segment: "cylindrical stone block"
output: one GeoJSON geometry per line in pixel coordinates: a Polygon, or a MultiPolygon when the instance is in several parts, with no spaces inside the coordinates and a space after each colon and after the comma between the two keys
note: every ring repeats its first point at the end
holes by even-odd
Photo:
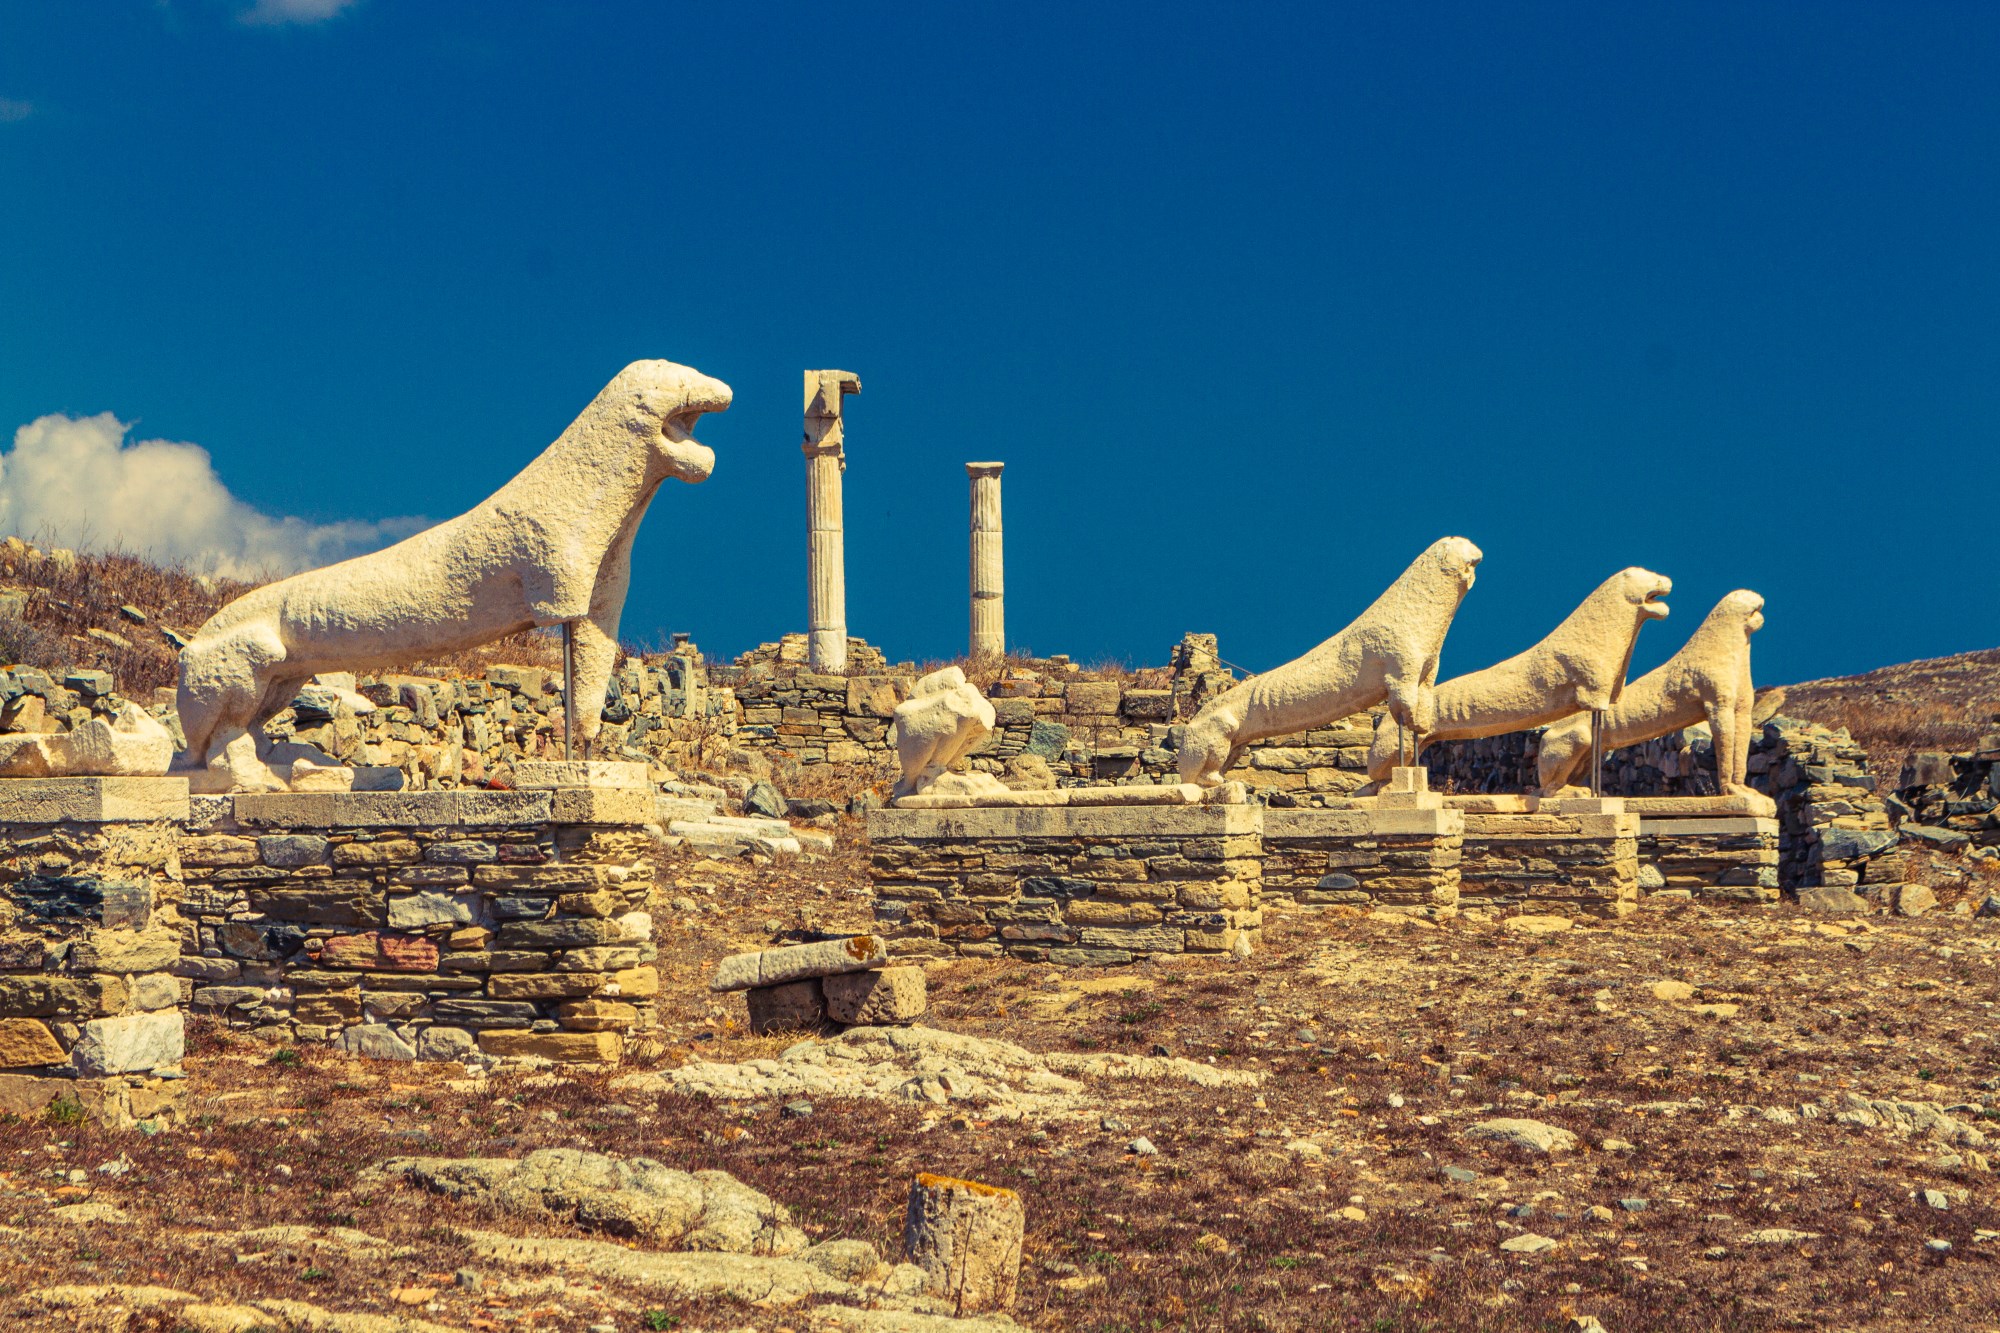
{"type": "Polygon", "coordinates": [[[1016,1298],[1024,1228],[1024,1212],[1019,1195],[1012,1190],[938,1175],[920,1174],[913,1181],[907,1210],[904,1241],[907,1258],[926,1272],[926,1289],[935,1296],[954,1303],[957,1315],[1011,1308],[1016,1298]]]}
{"type": "Polygon", "coordinates": [[[970,657],[999,657],[1005,653],[1003,539],[1000,477],[1005,464],[999,462],[972,462],[965,464],[970,480],[970,657]]]}

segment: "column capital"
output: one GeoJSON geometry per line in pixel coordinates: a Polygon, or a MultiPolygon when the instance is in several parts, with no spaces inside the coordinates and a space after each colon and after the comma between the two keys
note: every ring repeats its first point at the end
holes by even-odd
{"type": "Polygon", "coordinates": [[[965,466],[968,476],[974,478],[998,476],[1005,467],[1004,462],[992,461],[985,462],[967,462],[965,466]]]}

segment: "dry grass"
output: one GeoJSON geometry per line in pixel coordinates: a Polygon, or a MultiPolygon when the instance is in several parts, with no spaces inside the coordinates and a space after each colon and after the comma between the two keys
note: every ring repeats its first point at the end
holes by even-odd
{"type": "Polygon", "coordinates": [[[216,610],[255,585],[196,574],[182,566],[164,566],[134,555],[113,552],[79,556],[71,563],[45,559],[0,566],[0,585],[29,591],[26,619],[11,629],[0,627],[0,656],[48,670],[96,668],[112,672],[123,694],[141,697],[155,687],[172,685],[176,679],[178,651],[162,632],[169,629],[188,637],[216,610]],[[127,641],[129,648],[88,635],[93,628],[127,641]],[[136,623],[120,611],[129,605],[146,615],[145,623],[136,623]]]}
{"type": "MultiPolygon", "coordinates": [[[[0,565],[0,590],[19,589],[29,593],[25,620],[0,622],[0,665],[22,663],[53,672],[87,668],[111,671],[122,694],[143,699],[152,689],[176,683],[179,651],[162,631],[170,630],[187,639],[223,605],[258,586],[254,583],[213,578],[122,552],[78,555],[72,563],[43,559],[0,565]],[[128,642],[129,648],[88,634],[94,628],[128,642]],[[128,605],[145,615],[144,623],[135,622],[120,609],[128,605]]],[[[530,665],[561,671],[561,632],[529,629],[465,651],[413,661],[407,669],[416,675],[479,677],[493,665],[530,665]]],[[[620,656],[638,654],[629,644],[620,656]]]]}
{"type": "Polygon", "coordinates": [[[1967,752],[1985,735],[2000,729],[2000,648],[1891,666],[1856,676],[1811,681],[1787,687],[1782,712],[1833,727],[1844,727],[1869,753],[1875,774],[1893,786],[1908,755],[1918,751],[1967,752]]]}
{"type": "MultiPolygon", "coordinates": [[[[993,960],[956,961],[931,974],[932,1025],[1052,1050],[1169,1052],[1267,1076],[1255,1092],[1107,1080],[1097,1110],[1016,1124],[986,1119],[977,1107],[816,1100],[810,1119],[786,1120],[778,1106],[611,1092],[604,1077],[502,1078],[474,1091],[446,1087],[454,1068],[369,1065],[310,1050],[280,1065],[251,1040],[202,1030],[194,1049],[192,1126],[151,1139],[26,1121],[0,1125],[0,1223],[23,1229],[0,1253],[0,1326],[51,1328],[20,1293],[59,1282],[155,1282],[217,1295],[290,1295],[340,1309],[392,1312],[389,1290],[408,1281],[440,1288],[431,1319],[451,1327],[641,1328],[649,1308],[684,1328],[811,1328],[807,1315],[686,1301],[593,1278],[558,1296],[501,1294],[496,1266],[469,1258],[459,1227],[577,1236],[569,1224],[501,1216],[403,1188],[358,1189],[360,1167],[398,1153],[517,1155],[549,1145],[646,1155],[681,1169],[722,1168],[788,1204],[814,1239],[857,1237],[896,1257],[907,1183],[918,1170],[970,1176],[1019,1189],[1029,1216],[1019,1320],[1037,1330],[1567,1330],[1584,1314],[1615,1330],[1983,1328],[2000,1294],[1993,1181],[1937,1142],[1811,1118],[1783,1125],[1756,1114],[1846,1092],[1962,1106],[1960,1119],[1991,1127],[2000,1081],[1991,1035],[1996,927],[1940,914],[1841,938],[1794,910],[1681,907],[1539,940],[1463,921],[1435,931],[1337,914],[1273,916],[1256,959],[1161,962],[1104,974],[993,960]],[[197,1237],[277,1222],[358,1227],[400,1248],[306,1260],[197,1237]],[[1528,1116],[1575,1131],[1581,1149],[1552,1157],[1477,1144],[1462,1129],[1481,1116],[1528,1116]],[[125,1226],[77,1228],[49,1220],[63,1168],[88,1172],[87,1193],[131,1213],[125,1226]],[[1719,1020],[1650,997],[1656,978],[1682,979],[1740,1012],[1719,1020]],[[1536,1257],[1499,1251],[1513,1227],[1559,1242],[1536,1257]],[[1812,1234],[1788,1245],[1746,1245],[1748,1234],[1774,1226],[1812,1234]],[[484,1273],[479,1291],[448,1280],[462,1266],[484,1273]],[[94,1171],[122,1152],[134,1168],[120,1177],[94,1171]],[[1161,1149],[1149,1159],[1125,1150],[1142,1133],[1161,1149]],[[1316,1158],[1287,1150],[1296,1137],[1324,1145],[1316,1158]],[[1953,1195],[1948,1211],[1925,1205],[1927,1188],[1953,1195]]],[[[710,995],[700,978],[719,956],[798,930],[866,926],[865,850],[848,823],[837,860],[741,873],[682,858],[663,863],[661,892],[710,904],[698,914],[660,909],[663,1026],[642,1066],[769,1057],[789,1040],[745,1036],[740,997],[710,995]]]]}

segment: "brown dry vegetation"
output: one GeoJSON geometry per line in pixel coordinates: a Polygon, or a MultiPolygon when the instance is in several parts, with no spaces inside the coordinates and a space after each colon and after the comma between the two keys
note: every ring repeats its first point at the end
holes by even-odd
{"type": "MultiPolygon", "coordinates": [[[[78,555],[74,561],[37,560],[0,563],[0,590],[17,589],[29,593],[24,621],[0,621],[0,666],[22,663],[53,672],[89,668],[112,672],[123,695],[145,699],[152,689],[175,684],[179,652],[163,631],[189,637],[222,606],[258,585],[201,575],[179,566],[162,566],[144,558],[115,552],[78,555]],[[129,648],[91,635],[93,629],[127,641],[129,648]],[[146,618],[136,623],[121,608],[130,606],[146,618]]],[[[445,677],[482,675],[490,665],[507,664],[561,668],[560,636],[556,632],[531,630],[504,637],[482,646],[413,663],[411,672],[445,677]]]]}
{"type": "Polygon", "coordinates": [[[1967,752],[1984,736],[2000,730],[2000,648],[1894,665],[1855,676],[1810,681],[1787,687],[1782,712],[1833,727],[1844,727],[1871,755],[1871,767],[1887,786],[1895,784],[1905,757],[1916,751],[1967,752]]]}
{"type": "MultiPolygon", "coordinates": [[[[0,1124],[0,1225],[17,1228],[0,1254],[0,1326],[65,1327],[26,1294],[54,1283],[153,1282],[216,1296],[290,1295],[341,1310],[395,1311],[390,1292],[413,1283],[439,1290],[421,1316],[456,1329],[808,1328],[805,1315],[671,1299],[597,1278],[542,1295],[503,1296],[457,1234],[461,1226],[573,1236],[567,1224],[493,1215],[404,1188],[356,1188],[362,1167],[397,1153],[517,1155],[542,1146],[579,1146],[728,1171],[790,1206],[814,1238],[861,1237],[894,1258],[910,1176],[932,1170],[1013,1186],[1030,1220],[1019,1320],[1036,1329],[1565,1330],[1591,1315],[1613,1330],[1986,1328],[2000,1296],[1995,1177],[1943,1159],[1944,1144],[1814,1118],[1784,1124],[1762,1115],[1845,1092],[1954,1105],[1975,1125],[2000,1121],[1995,964],[2000,925],[1947,914],[1834,927],[1790,909],[1677,907],[1536,940],[1470,920],[1434,930],[1341,914],[1274,913],[1258,957],[1160,962],[1107,973],[968,959],[932,970],[933,1024],[1041,1049],[1166,1051],[1268,1076],[1258,1090],[1103,1082],[1099,1109],[1028,1123],[989,1122],[974,1108],[818,1100],[809,1119],[784,1119],[778,1106],[613,1093],[605,1076],[500,1077],[479,1088],[447,1086],[457,1068],[365,1064],[204,1030],[195,1046],[190,1124],[154,1138],[39,1122],[0,1124]],[[1478,1144],[1462,1133],[1472,1119],[1525,1115],[1575,1131],[1584,1146],[1549,1157],[1478,1144]],[[357,1228],[395,1243],[391,1252],[243,1244],[232,1233],[277,1222],[357,1228]],[[52,1222],[51,1207],[87,1196],[126,1211],[126,1225],[52,1222]],[[1697,1001],[1738,1006],[1719,1019],[1651,996],[1659,979],[1691,982],[1697,1001]],[[1559,1242],[1536,1257],[1499,1251],[1510,1226],[1559,1242]],[[1745,1243],[1768,1227],[1812,1234],[1782,1245],[1745,1243]],[[480,1291],[454,1286],[451,1275],[469,1266],[489,1279],[480,1291]],[[1125,1150],[1142,1133],[1161,1149],[1148,1159],[1125,1150]],[[1921,1191],[1945,1191],[1949,1209],[1928,1207],[1921,1191]],[[124,1154],[128,1175],[95,1171],[124,1154]]],[[[865,927],[864,861],[850,825],[837,861],[756,870],[678,859],[663,865],[661,897],[691,896],[710,910],[679,913],[660,901],[663,1027],[640,1066],[771,1056],[791,1040],[744,1035],[741,997],[709,995],[701,979],[717,957],[799,929],[865,927]]]]}

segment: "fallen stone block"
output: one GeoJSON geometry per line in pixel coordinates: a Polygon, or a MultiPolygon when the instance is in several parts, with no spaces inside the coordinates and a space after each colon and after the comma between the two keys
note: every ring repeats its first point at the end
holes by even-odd
{"type": "Polygon", "coordinates": [[[711,982],[711,990],[718,992],[773,986],[788,982],[881,968],[889,962],[887,944],[880,936],[864,935],[731,956],[721,961],[711,982]]]}
{"type": "Polygon", "coordinates": [[[811,1030],[824,1026],[827,1020],[826,1002],[820,978],[810,978],[774,986],[752,988],[745,993],[751,1031],[760,1034],[778,1031],[811,1030]]]}
{"type": "Polygon", "coordinates": [[[927,1008],[925,973],[919,967],[893,967],[879,970],[825,977],[820,983],[825,999],[825,1015],[834,1022],[847,1026],[898,1024],[908,1023],[922,1016],[927,1008]]]}

